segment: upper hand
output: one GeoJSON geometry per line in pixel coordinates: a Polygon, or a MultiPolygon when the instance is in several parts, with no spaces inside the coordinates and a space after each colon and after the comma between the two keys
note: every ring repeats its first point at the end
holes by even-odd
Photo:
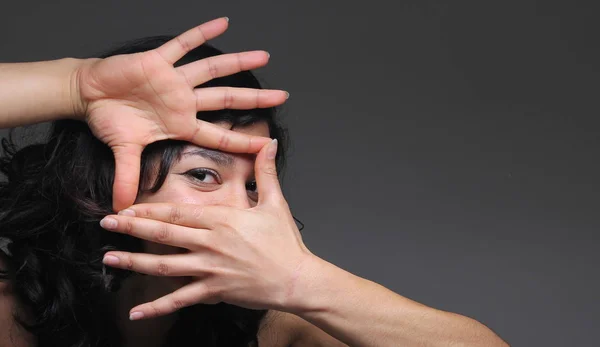
{"type": "Polygon", "coordinates": [[[259,196],[258,205],[249,209],[239,209],[222,206],[201,206],[189,204],[151,203],[134,205],[118,215],[112,215],[101,222],[102,226],[112,231],[123,233],[150,241],[187,249],[189,252],[182,254],[160,255],[112,251],[105,255],[105,264],[146,274],[158,276],[192,276],[192,282],[179,289],[156,300],[133,308],[130,312],[141,312],[145,318],[167,314],[192,304],[225,302],[235,305],[253,309],[289,310],[298,302],[295,285],[311,261],[317,258],[303,245],[301,236],[281,191],[275,167],[274,152],[278,146],[274,143],[266,146],[257,156],[255,167],[259,196]],[[117,221],[111,229],[106,222],[109,217],[117,221]],[[110,263],[108,255],[119,259],[118,264],[110,263]],[[133,211],[133,217],[125,211],[133,211]]]}
{"type": "Polygon", "coordinates": [[[166,139],[179,139],[203,146],[231,152],[256,153],[268,142],[268,138],[251,136],[227,130],[207,122],[195,119],[197,111],[224,109],[247,109],[269,107],[283,104],[288,94],[282,91],[219,87],[193,89],[211,79],[263,66],[268,62],[268,53],[260,51],[221,55],[197,61],[176,68],[172,65],[192,49],[221,34],[227,29],[228,20],[221,18],[203,24],[184,33],[154,50],[140,53],[114,56],[104,59],[91,59],[85,62],[74,75],[78,102],[76,107],[85,117],[94,135],[111,147],[115,156],[116,168],[113,192],[113,207],[116,212],[133,204],[138,188],[141,154],[145,146],[153,142],[166,139]]]}

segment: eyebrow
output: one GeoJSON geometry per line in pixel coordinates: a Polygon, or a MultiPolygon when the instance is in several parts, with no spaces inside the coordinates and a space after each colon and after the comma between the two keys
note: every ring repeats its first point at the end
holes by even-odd
{"type": "Polygon", "coordinates": [[[194,149],[187,151],[182,154],[183,157],[192,156],[199,156],[212,161],[218,165],[228,167],[232,167],[234,163],[234,157],[231,155],[220,151],[203,148],[194,148],[194,149]]]}

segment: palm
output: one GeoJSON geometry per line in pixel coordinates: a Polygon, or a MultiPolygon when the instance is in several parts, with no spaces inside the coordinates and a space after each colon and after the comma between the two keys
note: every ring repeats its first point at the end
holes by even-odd
{"type": "Polygon", "coordinates": [[[88,98],[88,122],[95,135],[112,148],[130,145],[143,146],[155,141],[170,138],[190,140],[196,127],[196,95],[184,76],[179,73],[155,51],[131,55],[117,56],[100,61],[95,68],[82,77],[82,96],[88,98]]]}
{"type": "Polygon", "coordinates": [[[141,154],[145,146],[156,141],[166,139],[180,139],[202,146],[234,152],[257,153],[270,139],[251,136],[228,130],[196,119],[196,112],[228,108],[246,109],[275,106],[283,103],[287,97],[285,92],[222,87],[195,89],[195,87],[215,78],[263,66],[268,62],[268,54],[260,51],[218,55],[177,67],[172,66],[190,50],[219,35],[227,29],[227,21],[219,19],[201,25],[186,32],[157,48],[143,53],[113,56],[105,59],[91,61],[79,70],[77,76],[80,98],[85,109],[86,119],[94,135],[112,148],[115,158],[116,168],[113,192],[113,208],[118,211],[132,204],[137,193],[141,154]]]}

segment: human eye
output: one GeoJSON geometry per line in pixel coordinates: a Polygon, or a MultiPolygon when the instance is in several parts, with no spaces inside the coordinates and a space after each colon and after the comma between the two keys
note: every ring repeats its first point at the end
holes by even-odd
{"type": "Polygon", "coordinates": [[[213,170],[205,168],[196,168],[188,171],[184,173],[186,175],[190,177],[195,181],[205,184],[220,184],[221,180],[217,172],[213,170]]]}
{"type": "Polygon", "coordinates": [[[246,189],[248,192],[249,197],[254,201],[258,201],[258,196],[257,185],[256,181],[253,181],[246,183],[246,189]]]}

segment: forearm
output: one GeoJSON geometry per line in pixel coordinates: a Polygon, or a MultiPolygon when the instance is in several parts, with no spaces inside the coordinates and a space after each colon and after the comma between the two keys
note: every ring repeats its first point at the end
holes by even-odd
{"type": "Polygon", "coordinates": [[[295,298],[290,311],[315,325],[340,341],[352,346],[506,346],[507,344],[483,324],[464,316],[431,308],[401,296],[374,282],[358,277],[318,258],[301,270],[303,275],[298,277],[291,297],[295,298]]]}
{"type": "Polygon", "coordinates": [[[26,63],[0,63],[0,128],[6,128],[54,120],[61,118],[76,118],[80,112],[77,108],[77,90],[75,73],[84,60],[71,58],[60,59],[60,60],[26,63]]]}

